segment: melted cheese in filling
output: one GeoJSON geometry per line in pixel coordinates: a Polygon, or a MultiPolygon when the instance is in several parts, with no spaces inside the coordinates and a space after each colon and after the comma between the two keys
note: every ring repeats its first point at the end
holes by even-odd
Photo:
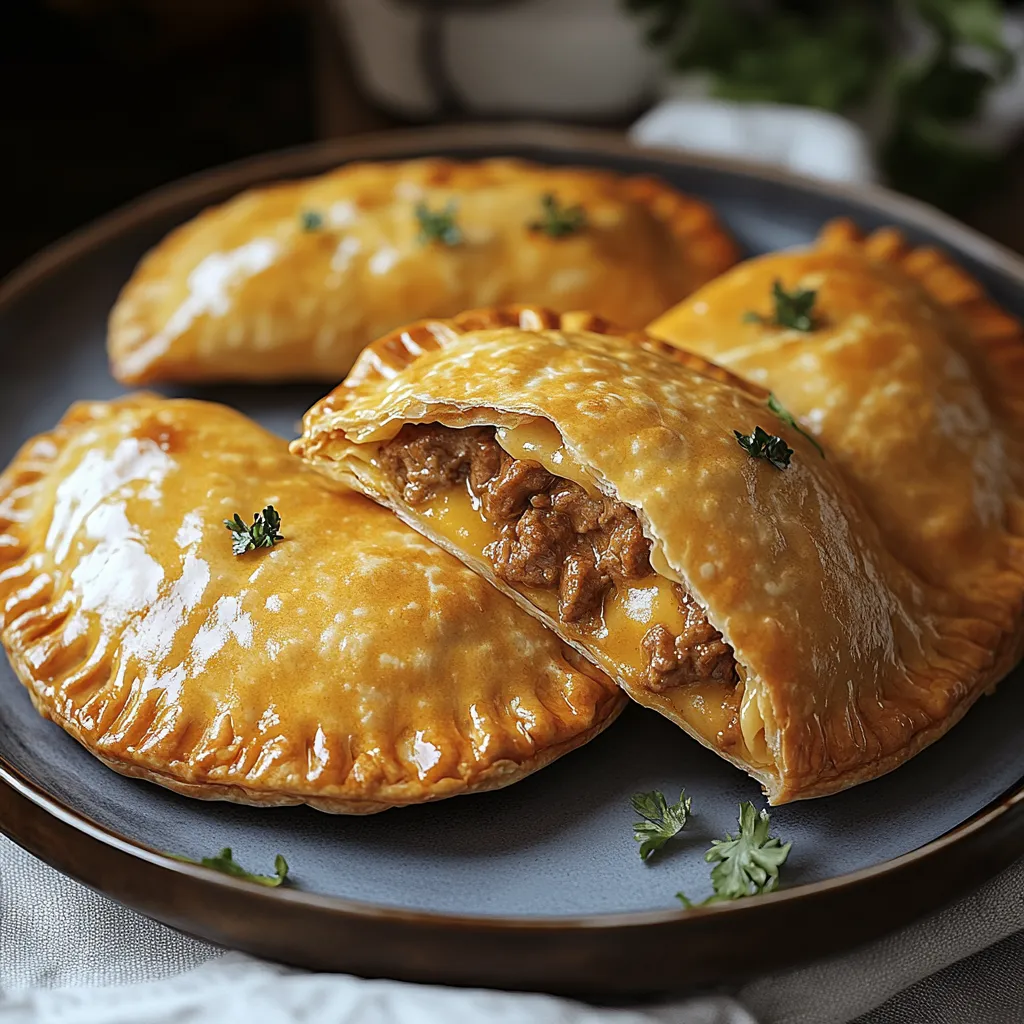
{"type": "MultiPolygon", "coordinates": [[[[667,689],[660,694],[646,690],[639,681],[646,664],[641,643],[649,628],[659,623],[677,636],[684,630],[685,620],[672,588],[672,582],[657,574],[609,590],[605,597],[600,621],[596,628],[585,629],[559,620],[557,591],[511,584],[527,601],[558,623],[562,633],[587,650],[608,674],[627,680],[646,704],[669,712],[681,719],[711,745],[726,752],[734,749],[754,763],[767,763],[770,759],[763,741],[764,727],[757,722],[758,702],[743,700],[742,688],[711,680],[667,689]],[[746,741],[748,735],[756,740],[752,750],[746,741]]],[[[497,528],[482,516],[478,500],[462,488],[450,490],[418,506],[413,510],[437,533],[467,554],[489,565],[484,548],[498,536],[497,528]]]]}
{"type": "Polygon", "coordinates": [[[511,457],[521,460],[532,460],[540,463],[549,473],[569,480],[581,486],[591,494],[596,495],[598,491],[591,475],[575,458],[567,448],[557,428],[548,419],[534,418],[515,427],[498,427],[494,435],[498,443],[511,457]]]}
{"type": "MultiPolygon", "coordinates": [[[[732,752],[758,765],[772,761],[763,711],[768,701],[754,680],[747,681],[739,665],[740,684],[735,687],[712,680],[670,688],[659,694],[645,689],[639,681],[646,664],[641,640],[652,626],[660,624],[677,636],[685,630],[685,616],[676,598],[662,553],[654,546],[651,557],[656,574],[610,589],[605,596],[600,623],[587,629],[559,620],[557,591],[516,585],[512,588],[559,625],[559,630],[589,652],[605,671],[628,682],[645,703],[682,720],[708,744],[727,753],[732,752]]],[[[484,548],[498,537],[497,527],[483,516],[480,501],[466,487],[447,491],[413,509],[436,533],[476,560],[490,564],[484,548]]],[[[497,428],[496,437],[501,447],[516,459],[533,459],[554,474],[580,484],[592,494],[599,493],[593,478],[566,448],[556,428],[547,420],[533,420],[513,428],[497,428]]]]}

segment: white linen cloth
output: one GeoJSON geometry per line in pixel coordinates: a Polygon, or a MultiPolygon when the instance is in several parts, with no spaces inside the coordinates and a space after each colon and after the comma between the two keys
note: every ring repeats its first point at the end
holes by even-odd
{"type": "Polygon", "coordinates": [[[116,904],[56,872],[0,836],[0,1023],[5,1024],[302,1024],[520,1024],[846,1024],[896,996],[863,1024],[1010,1024],[1024,1018],[1024,860],[961,901],[930,918],[850,954],[754,980],[732,992],[689,998],[653,1007],[606,1009],[546,996],[454,989],[302,972],[266,963],[191,939],[116,904]],[[928,977],[954,963],[952,971],[928,977]]]}

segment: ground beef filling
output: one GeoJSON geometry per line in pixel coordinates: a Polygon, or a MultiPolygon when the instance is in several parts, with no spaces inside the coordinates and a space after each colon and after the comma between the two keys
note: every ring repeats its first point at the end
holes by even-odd
{"type": "MultiPolygon", "coordinates": [[[[499,529],[499,537],[484,549],[497,576],[509,584],[557,590],[560,619],[586,629],[599,625],[605,595],[613,586],[652,575],[649,540],[644,536],[635,511],[605,495],[593,495],[577,484],[550,474],[538,462],[514,459],[496,443],[493,427],[454,429],[434,424],[410,424],[379,450],[381,467],[401,485],[404,499],[415,507],[452,488],[466,484],[479,501],[484,517],[499,529]]],[[[677,637],[661,624],[652,627],[641,642],[646,664],[640,683],[655,692],[702,680],[736,681],[734,654],[691,597],[677,584],[676,592],[685,616],[685,630],[677,637]]]]}
{"type": "Polygon", "coordinates": [[[645,635],[641,643],[646,665],[642,680],[646,688],[656,693],[697,680],[712,680],[732,684],[738,681],[733,650],[708,621],[702,609],[682,587],[675,585],[676,595],[685,617],[684,630],[676,637],[664,625],[654,625],[645,635]]]}

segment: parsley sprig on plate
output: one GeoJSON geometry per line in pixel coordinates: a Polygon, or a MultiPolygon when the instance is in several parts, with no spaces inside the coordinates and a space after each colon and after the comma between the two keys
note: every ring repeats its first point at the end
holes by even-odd
{"type": "Polygon", "coordinates": [[[634,824],[634,839],[641,844],[639,854],[641,860],[646,862],[651,855],[659,850],[685,827],[690,813],[691,799],[686,797],[685,790],[680,793],[679,802],[670,805],[660,790],[635,794],[631,799],[632,808],[644,819],[634,824]]]}
{"type": "Polygon", "coordinates": [[[779,280],[775,280],[772,289],[772,296],[774,303],[774,310],[772,316],[766,317],[756,312],[746,312],[743,317],[744,321],[791,329],[803,332],[810,332],[815,329],[816,323],[814,312],[817,291],[804,289],[797,287],[791,292],[786,291],[779,280]]]}
{"type": "MultiPolygon", "coordinates": [[[[780,870],[787,859],[792,845],[770,835],[770,816],[766,810],[756,811],[751,801],[740,804],[738,820],[739,830],[735,835],[727,833],[724,839],[713,840],[711,847],[705,854],[705,860],[713,865],[710,875],[713,894],[696,904],[680,891],[675,896],[688,908],[773,892],[779,886],[780,870]]],[[[678,803],[670,805],[661,791],[634,794],[630,803],[643,820],[634,824],[634,839],[641,844],[639,854],[644,862],[683,830],[691,815],[691,800],[682,790],[678,803]]]]}
{"type": "Polygon", "coordinates": [[[770,817],[766,810],[756,811],[752,803],[744,802],[740,807],[737,835],[726,834],[725,840],[714,840],[704,859],[715,866],[711,870],[712,895],[696,904],[680,892],[675,895],[687,907],[717,903],[771,892],[778,888],[780,869],[787,859],[792,845],[769,835],[770,817]]]}
{"type": "Polygon", "coordinates": [[[274,875],[265,875],[249,872],[234,860],[231,849],[226,847],[215,856],[196,860],[187,857],[174,855],[176,860],[200,865],[220,872],[226,875],[255,883],[267,887],[278,887],[287,879],[289,868],[285,859],[280,853],[275,858],[274,866],[275,870],[274,875]]]}
{"type": "Polygon", "coordinates": [[[230,519],[224,520],[224,525],[232,534],[232,552],[237,556],[254,549],[272,547],[284,537],[280,534],[281,517],[272,505],[267,505],[262,512],[254,514],[254,521],[251,526],[247,525],[237,513],[230,519]]]}

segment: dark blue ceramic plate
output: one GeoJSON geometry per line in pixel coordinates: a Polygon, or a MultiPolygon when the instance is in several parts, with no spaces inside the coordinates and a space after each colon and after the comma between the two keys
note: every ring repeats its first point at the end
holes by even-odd
{"type": "MultiPolygon", "coordinates": [[[[977,706],[951,734],[891,775],[834,797],[781,807],[771,813],[775,832],[794,844],[784,875],[788,894],[685,917],[673,898],[678,889],[698,898],[710,891],[703,853],[711,839],[734,827],[739,801],[762,803],[758,786],[653,713],[634,707],[596,741],[508,790],[367,817],[330,817],[305,808],[264,810],[190,800],[107,770],[59,729],[41,719],[5,662],[0,673],[0,828],[47,860],[134,905],[192,931],[294,962],[410,977],[580,990],[637,989],[718,977],[766,965],[744,955],[751,929],[793,930],[791,949],[769,955],[782,960],[849,943],[925,909],[1024,850],[1024,814],[1010,796],[1024,777],[1024,684],[1015,676],[977,706]],[[656,787],[675,797],[683,785],[693,799],[695,818],[685,837],[648,866],[641,864],[632,835],[631,793],[656,787]],[[139,848],[202,857],[225,846],[255,870],[269,870],[278,851],[289,860],[297,892],[264,892],[155,857],[139,848]],[[875,914],[865,902],[882,879],[889,886],[912,850],[921,874],[941,878],[906,896],[907,879],[875,914]],[[352,927],[369,918],[405,935],[425,927],[433,937],[398,953],[390,937],[352,942],[352,927]],[[822,916],[825,933],[810,942],[795,935],[794,905],[822,916]],[[826,920],[839,897],[870,924],[826,920]],[[253,923],[262,915],[298,914],[295,928],[253,923]],[[663,957],[704,963],[665,978],[663,957]],[[919,851],[988,808],[988,815],[938,845],[919,851]],[[307,948],[317,928],[346,939],[307,948]],[[506,943],[539,928],[525,952],[506,943]],[[723,945],[694,960],[693,942],[723,945]],[[561,954],[543,959],[541,949],[556,938],[561,954]],[[599,954],[591,948],[595,932],[610,938],[599,954]],[[450,939],[477,936],[462,952],[450,939]],[[659,955],[638,955],[656,939],[659,955]],[[617,966],[610,979],[600,957],[617,966]]],[[[481,129],[390,136],[268,158],[194,179],[158,193],[45,253],[8,282],[0,297],[0,464],[29,436],[52,426],[72,401],[121,393],[107,372],[104,341],[107,313],[139,257],[169,230],[204,207],[256,182],[319,171],[347,159],[440,153],[455,156],[517,155],[551,163],[595,164],[622,171],[653,173],[710,202],[749,255],[808,242],[831,216],[849,215],[866,229],[896,222],[914,242],[941,244],[982,281],[997,302],[1024,318],[1024,268],[1019,260],[928,209],[881,192],[848,192],[738,167],[628,149],[610,137],[555,129],[481,129]]],[[[230,403],[288,438],[322,386],[226,387],[170,391],[230,403]]]]}

